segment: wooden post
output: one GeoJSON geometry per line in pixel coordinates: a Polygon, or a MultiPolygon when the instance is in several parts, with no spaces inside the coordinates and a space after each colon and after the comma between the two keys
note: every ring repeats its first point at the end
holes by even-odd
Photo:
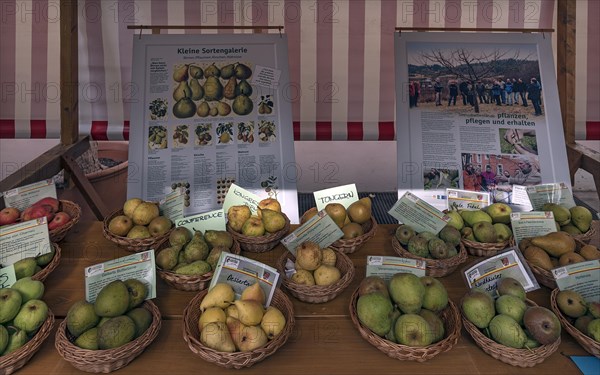
{"type": "MultiPolygon", "coordinates": [[[[557,80],[566,145],[575,144],[575,100],[576,92],[575,88],[576,46],[576,2],[568,0],[558,0],[557,41],[557,80]]],[[[576,171],[571,171],[573,176],[576,171]]]]}
{"type": "Polygon", "coordinates": [[[76,143],[79,137],[78,120],[78,24],[77,1],[61,0],[60,5],[60,61],[61,65],[60,69],[61,111],[61,144],[66,145],[70,145],[76,143]]]}

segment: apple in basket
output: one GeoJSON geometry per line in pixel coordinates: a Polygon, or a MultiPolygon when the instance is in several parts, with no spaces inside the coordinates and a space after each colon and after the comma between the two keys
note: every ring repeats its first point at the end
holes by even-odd
{"type": "Polygon", "coordinates": [[[0,226],[16,223],[20,216],[20,211],[17,209],[13,207],[7,207],[1,210],[0,211],[0,226]]]}
{"type": "Polygon", "coordinates": [[[69,222],[71,221],[71,217],[68,213],[64,212],[60,211],[62,212],[57,212],[54,217],[48,224],[48,230],[54,230],[59,228],[65,225],[69,222]]]}
{"type": "Polygon", "coordinates": [[[284,315],[277,307],[271,306],[265,310],[263,306],[266,300],[266,295],[258,283],[253,284],[245,289],[242,293],[240,299],[235,300],[235,293],[232,287],[226,283],[217,283],[211,288],[203,299],[200,306],[201,314],[198,321],[198,326],[200,334],[199,338],[202,344],[217,351],[226,352],[245,352],[254,350],[264,346],[271,340],[278,336],[284,329],[286,325],[286,320],[284,315]]]}

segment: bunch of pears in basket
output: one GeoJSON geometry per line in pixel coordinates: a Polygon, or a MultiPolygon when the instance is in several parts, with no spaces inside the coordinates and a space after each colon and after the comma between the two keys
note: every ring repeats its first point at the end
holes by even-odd
{"type": "MultiPolygon", "coordinates": [[[[331,218],[338,226],[344,234],[342,238],[344,240],[356,238],[366,233],[363,225],[369,222],[372,216],[372,203],[370,197],[364,197],[350,204],[347,208],[340,203],[333,202],[326,205],[324,209],[331,218]]],[[[312,207],[303,214],[301,220],[301,224],[307,221],[318,213],[317,207],[312,207]]]]}
{"type": "Polygon", "coordinates": [[[253,215],[249,207],[245,205],[234,205],[229,208],[227,214],[228,224],[231,229],[246,236],[253,237],[258,237],[279,231],[285,228],[286,224],[286,219],[282,212],[280,203],[275,198],[268,198],[261,200],[258,204],[256,215],[253,215]]]}

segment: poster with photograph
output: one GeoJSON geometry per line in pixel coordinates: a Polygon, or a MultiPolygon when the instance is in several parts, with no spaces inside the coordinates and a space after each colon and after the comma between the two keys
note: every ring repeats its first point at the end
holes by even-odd
{"type": "Polygon", "coordinates": [[[138,35],[134,37],[133,70],[132,75],[137,92],[132,105],[129,154],[128,198],[137,197],[156,202],[175,189],[184,188],[184,216],[220,209],[230,187],[234,183],[259,196],[279,199],[284,211],[293,223],[298,223],[297,192],[296,188],[291,104],[284,91],[289,88],[287,41],[286,36],[265,34],[191,35],[138,35]]]}
{"type": "Polygon", "coordinates": [[[500,33],[418,33],[402,32],[395,40],[396,68],[396,102],[398,169],[398,197],[409,190],[440,210],[446,207],[445,190],[449,188],[483,192],[489,192],[493,201],[509,203],[517,212],[529,206],[518,206],[519,201],[513,201],[513,187],[523,187],[558,181],[570,181],[563,132],[550,37],[534,34],[500,33]]]}

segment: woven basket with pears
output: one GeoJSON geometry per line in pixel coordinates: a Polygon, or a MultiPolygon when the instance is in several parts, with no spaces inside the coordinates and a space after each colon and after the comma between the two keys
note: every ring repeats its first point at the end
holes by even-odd
{"type": "MultiPolygon", "coordinates": [[[[287,342],[293,330],[295,323],[293,306],[288,296],[280,290],[276,289],[269,305],[276,308],[279,312],[273,311],[286,322],[283,328],[276,323],[262,324],[262,320],[269,312],[270,307],[264,312],[263,317],[258,325],[242,323],[246,328],[241,330],[249,335],[256,333],[256,339],[244,340],[240,337],[232,337],[228,325],[232,324],[231,315],[227,315],[228,324],[222,322],[212,321],[207,317],[204,323],[202,316],[210,311],[220,314],[230,314],[222,311],[232,303],[234,296],[230,296],[229,302],[218,306],[207,302],[213,299],[208,293],[224,286],[218,283],[211,289],[202,291],[192,298],[184,310],[183,315],[183,338],[192,352],[204,360],[222,367],[239,369],[252,366],[272,355],[287,342]],[[260,329],[265,333],[259,336],[264,337],[266,333],[266,343],[262,344],[258,334],[260,329]],[[242,348],[243,342],[253,347],[242,348]],[[275,328],[278,332],[272,332],[275,328]],[[260,346],[254,348],[255,344],[260,346]]],[[[239,307],[235,307],[239,312],[239,307]]]]}
{"type": "Polygon", "coordinates": [[[118,246],[123,249],[132,252],[140,252],[154,248],[168,237],[173,227],[172,222],[165,216],[161,216],[157,203],[144,201],[138,198],[133,198],[126,201],[122,209],[115,211],[103,219],[103,233],[104,237],[118,246]]]}
{"type": "MultiPolygon", "coordinates": [[[[355,253],[362,245],[374,236],[376,232],[378,224],[372,214],[372,203],[370,197],[365,197],[351,204],[346,209],[341,203],[329,203],[324,208],[327,213],[342,230],[344,232],[344,236],[329,246],[345,254],[355,253]]],[[[303,214],[300,221],[301,224],[317,214],[317,207],[312,207],[303,214]]]]}
{"type": "Polygon", "coordinates": [[[594,238],[597,236],[598,229],[600,226],[600,221],[596,220],[593,220],[594,217],[591,211],[585,206],[576,205],[571,207],[561,204],[548,202],[542,206],[541,211],[549,211],[553,212],[553,216],[557,226],[557,230],[566,232],[573,236],[574,238],[587,244],[594,238]]]}
{"type": "MultiPolygon", "coordinates": [[[[589,311],[586,312],[580,304],[580,311],[575,310],[571,313],[572,317],[564,313],[561,308],[561,305],[567,301],[568,294],[573,292],[569,291],[559,298],[566,300],[563,302],[559,303],[558,295],[562,292],[557,288],[551,292],[551,308],[559,319],[562,326],[587,352],[600,359],[600,342],[595,340],[587,334],[584,333],[592,320],[594,320],[594,316],[589,314],[589,311]]],[[[581,299],[581,296],[575,295],[574,299],[581,299]]],[[[596,316],[598,316],[598,312],[596,310],[596,316]]],[[[596,308],[600,307],[597,303],[596,308]]]]}
{"type": "Polygon", "coordinates": [[[392,246],[394,250],[400,257],[420,260],[425,262],[426,266],[426,275],[436,277],[443,277],[453,272],[458,266],[466,261],[468,257],[467,252],[460,238],[460,232],[453,227],[447,226],[436,235],[432,233],[426,234],[416,234],[414,230],[408,225],[400,225],[396,230],[392,238],[392,246]],[[409,247],[412,251],[410,251],[405,247],[409,247]],[[417,238],[421,235],[421,239],[417,238]]]}
{"type": "Polygon", "coordinates": [[[443,300],[424,302],[428,298],[426,293],[420,304],[412,306],[404,305],[402,301],[393,302],[399,297],[413,293],[393,292],[393,284],[400,283],[408,287],[414,283],[431,286],[435,284],[432,290],[436,289],[443,284],[435,278],[428,276],[421,278],[411,274],[395,274],[387,285],[381,278],[374,276],[366,277],[353,293],[350,299],[349,310],[352,321],[362,337],[372,345],[393,359],[424,362],[452,349],[457,343],[461,333],[461,325],[460,314],[455,304],[450,300],[443,300]],[[376,305],[384,312],[388,318],[393,317],[388,325],[380,326],[381,319],[370,320],[373,311],[369,312],[370,308],[376,305]]]}
{"type": "Polygon", "coordinates": [[[505,288],[498,283],[498,290],[501,296],[495,299],[484,292],[472,289],[461,300],[461,311],[463,323],[466,330],[480,348],[490,356],[502,362],[519,367],[532,367],[542,362],[557,350],[561,342],[560,333],[560,322],[552,311],[539,306],[534,302],[526,298],[525,293],[518,281],[510,278],[500,280],[508,286],[505,293],[500,291],[505,288]],[[501,304],[500,299],[505,299],[501,304]]]}
{"type": "Polygon", "coordinates": [[[225,251],[237,254],[241,251],[239,243],[226,231],[207,231],[203,234],[197,231],[193,236],[186,227],[177,227],[171,232],[170,236],[157,246],[155,253],[158,274],[167,284],[176,289],[186,291],[199,291],[205,289],[209,286],[221,252],[225,251]]]}
{"type": "Polygon", "coordinates": [[[252,214],[249,207],[245,205],[232,206],[228,209],[227,216],[228,220],[226,229],[240,245],[241,249],[248,252],[260,253],[269,251],[278,245],[281,239],[289,232],[290,226],[290,220],[281,210],[281,206],[277,200],[272,198],[266,198],[259,202],[256,216],[252,214]]]}
{"type": "Polygon", "coordinates": [[[552,269],[569,264],[581,262],[588,260],[600,259],[600,252],[597,247],[579,240],[565,232],[561,231],[549,233],[547,235],[523,239],[519,243],[519,248],[523,254],[538,283],[552,289],[558,287],[552,273],[552,269]]]}
{"type": "Polygon", "coordinates": [[[52,243],[52,249],[50,253],[40,255],[36,257],[36,261],[41,270],[37,272],[31,277],[35,280],[44,281],[56,268],[60,262],[61,258],[61,249],[59,245],[55,243],[52,243]]]}
{"type": "Polygon", "coordinates": [[[342,252],[331,248],[321,249],[314,243],[307,242],[302,244],[296,249],[298,258],[288,251],[284,252],[277,262],[276,267],[280,273],[283,286],[295,297],[303,302],[314,303],[322,303],[327,302],[335,298],[349,286],[355,276],[355,268],[350,258],[342,252]],[[295,272],[291,277],[287,277],[285,271],[288,260],[295,265],[295,272]]]}

